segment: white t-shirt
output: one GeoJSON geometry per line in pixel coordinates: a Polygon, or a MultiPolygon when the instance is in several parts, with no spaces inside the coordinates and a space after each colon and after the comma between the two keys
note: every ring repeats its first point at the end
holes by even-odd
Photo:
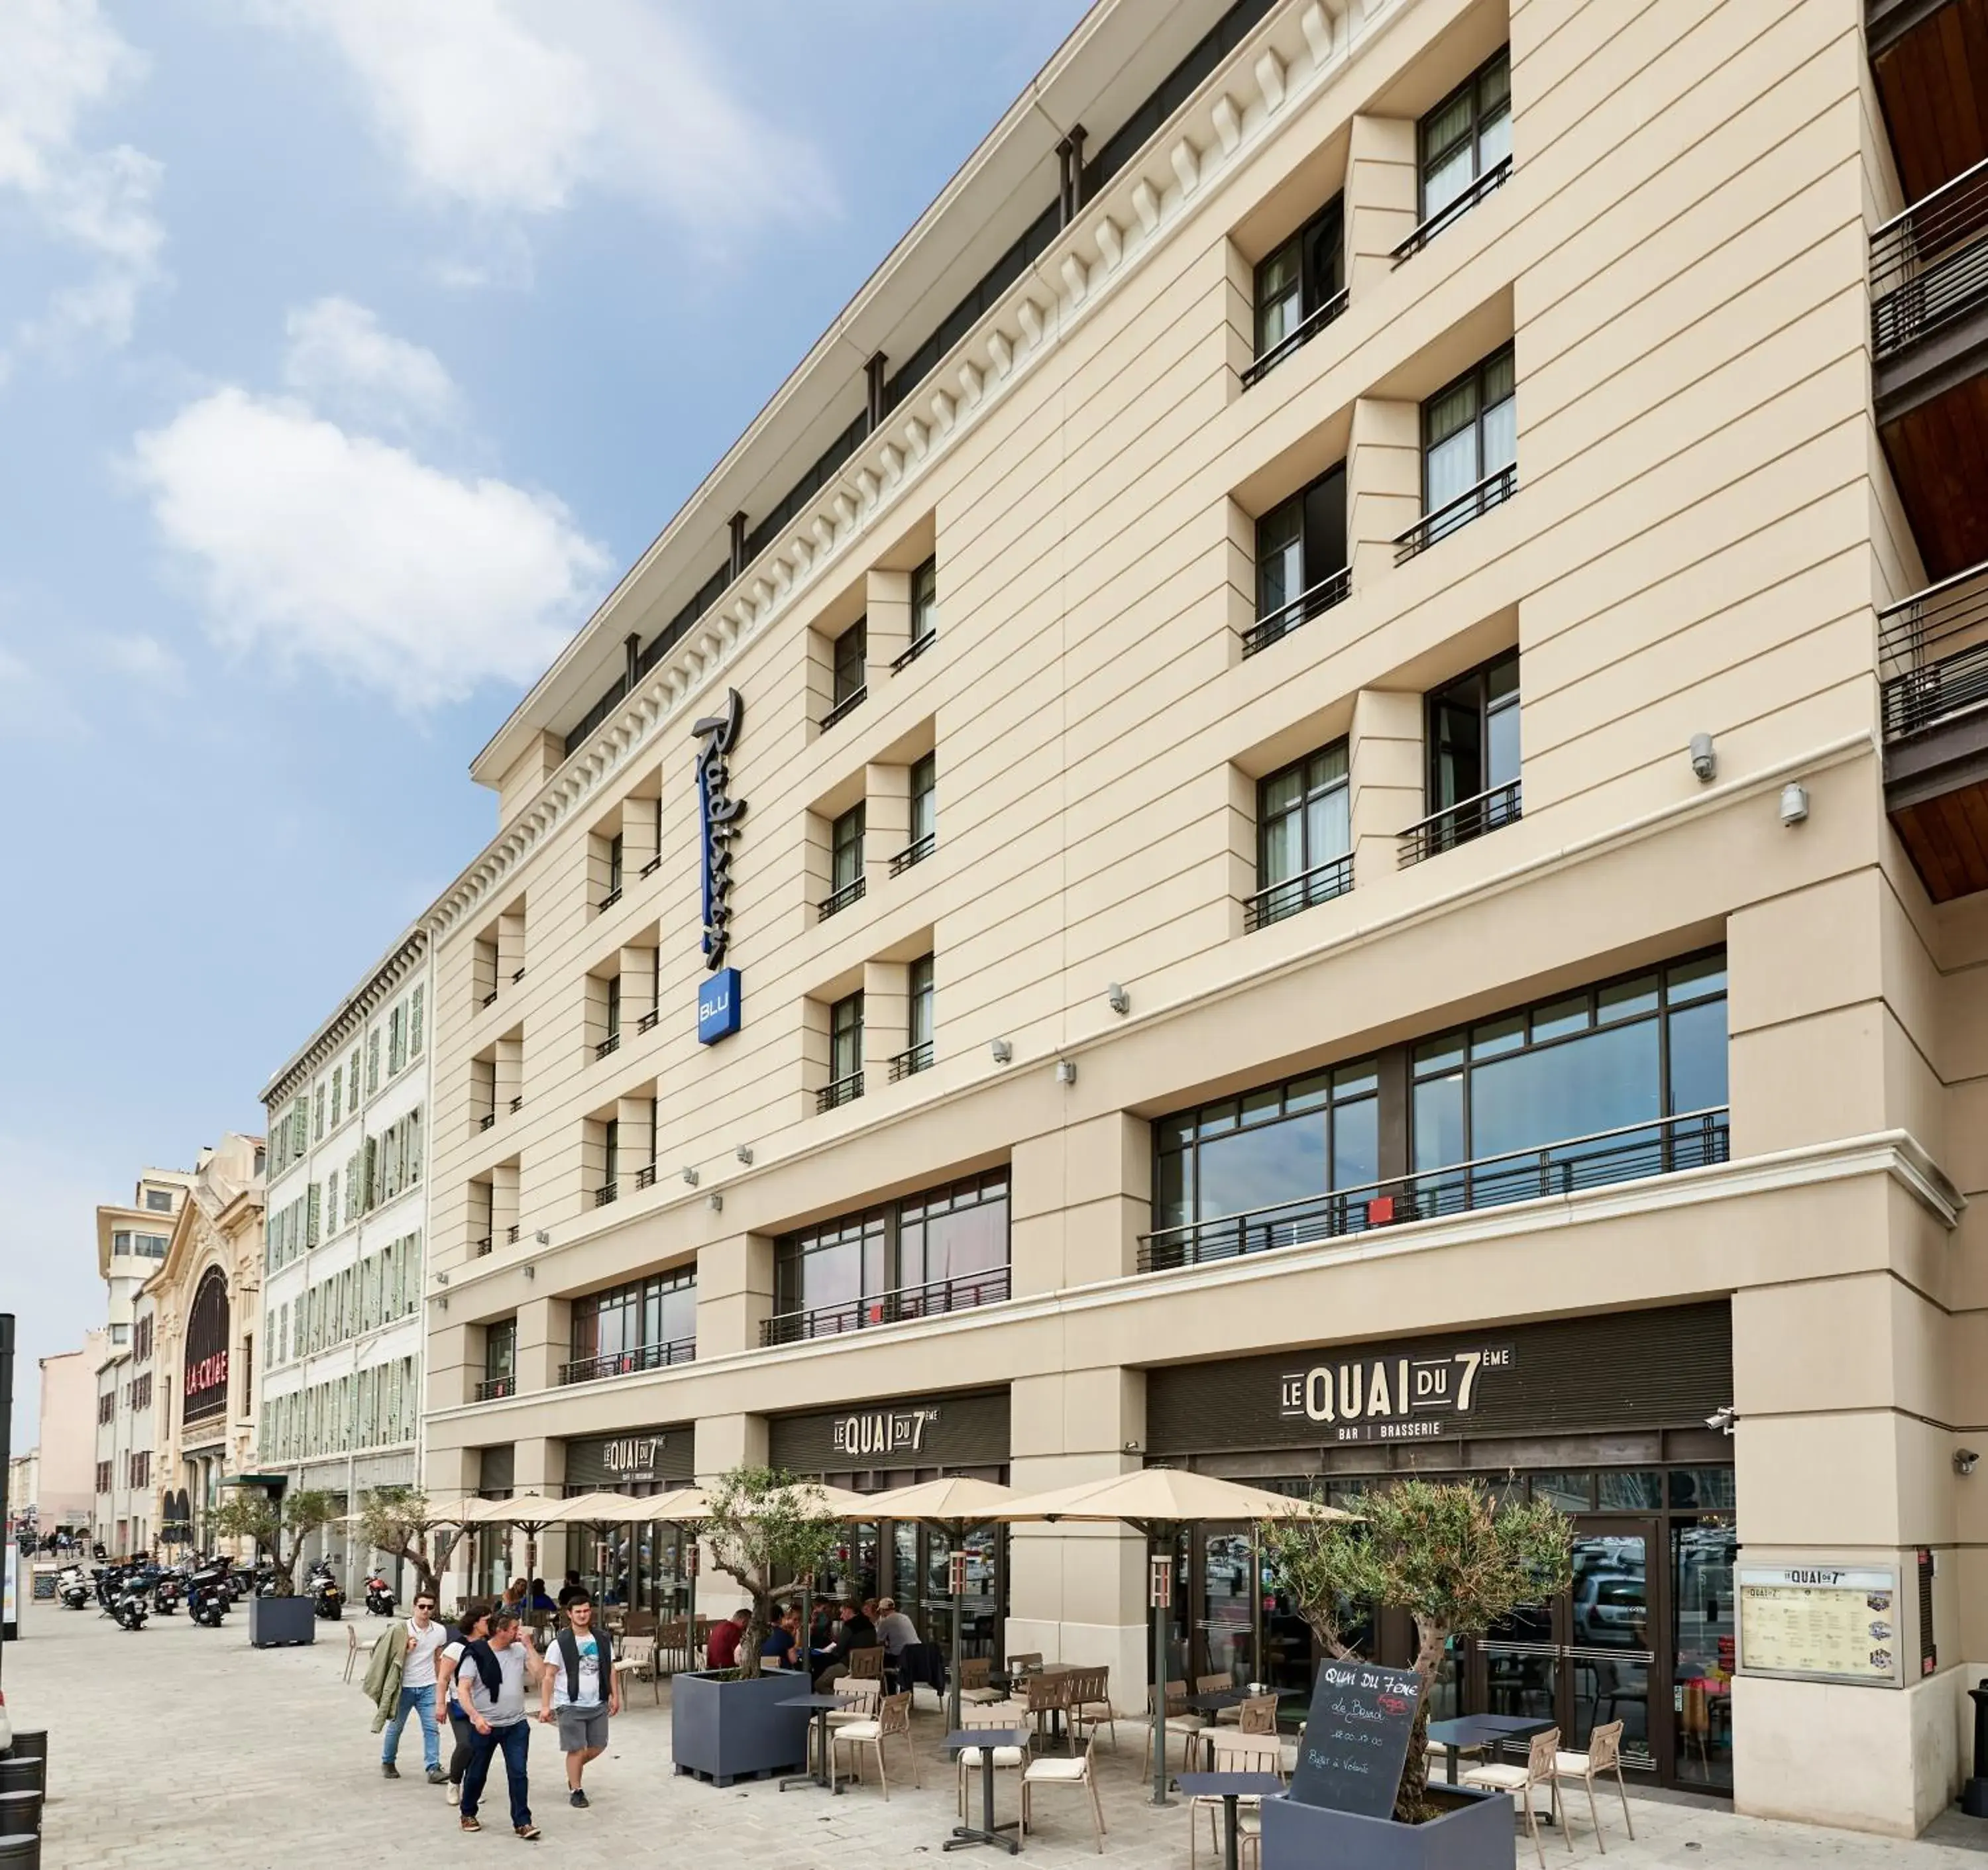
{"type": "Polygon", "coordinates": [[[447,1632],[441,1623],[431,1620],[424,1631],[410,1621],[406,1626],[414,1646],[404,1655],[402,1679],[403,1686],[409,1688],[433,1687],[436,1682],[435,1658],[446,1641],[447,1632]]]}
{"type": "Polygon", "coordinates": [[[556,1639],[548,1645],[547,1665],[553,1672],[553,1706],[556,1709],[566,1706],[593,1706],[603,1704],[606,1699],[601,1688],[599,1642],[592,1632],[583,1637],[574,1631],[573,1636],[578,1654],[579,1695],[576,1699],[568,1693],[568,1672],[562,1642],[556,1639]]]}

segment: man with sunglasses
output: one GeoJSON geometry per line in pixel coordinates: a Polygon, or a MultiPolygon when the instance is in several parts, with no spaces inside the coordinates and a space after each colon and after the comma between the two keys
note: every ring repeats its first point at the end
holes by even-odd
{"type": "Polygon", "coordinates": [[[437,1658],[447,1638],[447,1632],[434,1618],[436,1602],[432,1593],[418,1593],[408,1622],[397,1710],[386,1730],[383,1743],[382,1771],[385,1778],[398,1779],[397,1753],[409,1712],[419,1714],[428,1780],[432,1784],[446,1782],[441,1767],[436,1713],[437,1658]]]}

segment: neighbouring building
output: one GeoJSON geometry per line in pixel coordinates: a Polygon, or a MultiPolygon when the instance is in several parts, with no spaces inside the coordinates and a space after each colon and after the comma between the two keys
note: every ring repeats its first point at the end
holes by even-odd
{"type": "Polygon", "coordinates": [[[216,1543],[211,1522],[225,1485],[252,1471],[257,1412],[257,1361],[264,1199],[264,1144],[262,1138],[231,1133],[199,1153],[185,1196],[174,1217],[164,1256],[143,1288],[150,1372],[133,1363],[127,1382],[150,1373],[157,1380],[147,1395],[154,1422],[148,1530],[157,1539],[208,1550],[216,1543]]]}
{"type": "MultiPolygon", "coordinates": [[[[259,1469],[275,1488],[326,1490],[355,1511],[370,1487],[418,1482],[423,1339],[420,1317],[426,1218],[430,1045],[427,938],[418,929],[407,935],[271,1080],[262,1093],[270,1140],[268,1211],[259,1307],[265,1347],[259,1469]]],[[[348,1594],[362,1584],[356,1567],[369,1555],[337,1527],[312,1543],[310,1556],[327,1551],[341,1567],[348,1594]]]]}
{"type": "MultiPolygon", "coordinates": [[[[8,1468],[8,1517],[15,1526],[32,1526],[39,1533],[38,1503],[40,1484],[39,1446],[10,1457],[8,1468]]],[[[52,1532],[55,1529],[52,1525],[46,1530],[52,1532]]]]}
{"type": "Polygon", "coordinates": [[[79,1350],[39,1359],[40,1385],[37,1485],[38,1524],[43,1533],[66,1530],[87,1534],[94,1524],[98,1471],[96,1433],[97,1371],[110,1350],[108,1331],[93,1331],[79,1350]]]}

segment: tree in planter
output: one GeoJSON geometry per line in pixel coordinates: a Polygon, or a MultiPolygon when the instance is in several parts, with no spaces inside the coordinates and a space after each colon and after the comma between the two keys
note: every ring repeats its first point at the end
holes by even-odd
{"type": "Polygon", "coordinates": [[[740,1678],[756,1679],[761,1673],[760,1647],[772,1625],[771,1606],[778,1591],[822,1570],[837,1544],[839,1525],[818,1486],[782,1470],[746,1464],[727,1472],[707,1492],[708,1516],[701,1535],[710,1547],[714,1566],[744,1588],[750,1599],[749,1621],[738,1653],[740,1678]]]}
{"type": "Polygon", "coordinates": [[[361,1497],[360,1529],[370,1547],[412,1564],[417,1572],[417,1591],[439,1599],[440,1577],[463,1534],[464,1528],[438,1518],[425,1492],[414,1486],[396,1485],[371,1489],[361,1497]]]}
{"type": "Polygon", "coordinates": [[[222,1537],[252,1540],[272,1561],[276,1574],[276,1596],[294,1595],[294,1571],[306,1539],[340,1516],[340,1497],[327,1492],[307,1490],[286,1493],[280,1505],[260,1490],[243,1487],[233,1490],[216,1510],[212,1523],[215,1531],[222,1537]]]}
{"type": "Polygon", "coordinates": [[[1413,1618],[1418,1641],[1414,1669],[1424,1684],[1394,1814],[1398,1822],[1418,1823],[1434,1814],[1427,1804],[1426,1734],[1432,1689],[1452,1637],[1483,1635],[1516,1609],[1567,1589],[1571,1577],[1572,1523],[1544,1501],[1498,1503],[1483,1485],[1407,1480],[1363,1496],[1358,1520],[1306,1515],[1259,1527],[1263,1555],[1326,1651],[1337,1659],[1352,1656],[1344,1633],[1361,1603],[1405,1608],[1413,1618]]]}

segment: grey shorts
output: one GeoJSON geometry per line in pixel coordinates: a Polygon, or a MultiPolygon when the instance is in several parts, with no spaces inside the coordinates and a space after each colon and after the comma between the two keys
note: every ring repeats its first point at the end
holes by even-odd
{"type": "Polygon", "coordinates": [[[607,1746],[609,1722],[608,1710],[605,1705],[578,1706],[568,1704],[555,1709],[561,1750],[569,1753],[607,1746]]]}

